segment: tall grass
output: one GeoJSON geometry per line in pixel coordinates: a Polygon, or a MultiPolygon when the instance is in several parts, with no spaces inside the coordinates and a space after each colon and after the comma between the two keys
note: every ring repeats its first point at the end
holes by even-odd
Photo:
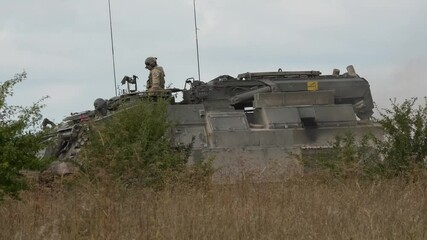
{"type": "Polygon", "coordinates": [[[412,184],[400,179],[363,182],[358,180],[330,181],[319,181],[317,177],[295,179],[285,182],[261,184],[248,181],[227,185],[216,185],[206,189],[199,189],[175,186],[156,191],[141,188],[123,189],[113,183],[101,185],[88,185],[64,191],[64,184],[60,191],[48,190],[24,193],[22,201],[7,201],[0,205],[0,239],[427,239],[427,178],[412,184]]]}

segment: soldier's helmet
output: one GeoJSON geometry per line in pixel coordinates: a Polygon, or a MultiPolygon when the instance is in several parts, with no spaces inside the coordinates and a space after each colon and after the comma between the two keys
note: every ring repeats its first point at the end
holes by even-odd
{"type": "Polygon", "coordinates": [[[157,66],[157,58],[155,57],[148,57],[147,59],[146,57],[145,63],[146,67],[150,66],[153,67],[157,66]]]}
{"type": "Polygon", "coordinates": [[[97,98],[94,102],[95,113],[98,115],[102,116],[106,116],[108,111],[108,105],[107,101],[101,98],[97,98]]]}

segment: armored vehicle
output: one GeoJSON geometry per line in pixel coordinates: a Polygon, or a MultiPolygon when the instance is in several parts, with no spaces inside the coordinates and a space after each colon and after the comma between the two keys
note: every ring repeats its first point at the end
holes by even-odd
{"type": "MultiPolygon", "coordinates": [[[[369,84],[366,79],[360,77],[351,65],[343,75],[336,68],[331,75],[323,75],[318,71],[284,71],[280,70],[273,72],[247,72],[234,77],[226,75],[220,76],[208,82],[204,82],[190,78],[186,80],[184,89],[166,89],[163,95],[172,99],[168,114],[170,120],[177,124],[175,131],[176,144],[192,144],[192,152],[189,163],[211,158],[218,175],[231,177],[242,176],[242,174],[255,174],[273,176],[282,175],[301,170],[295,157],[315,149],[327,148],[336,135],[352,132],[357,138],[367,133],[380,134],[380,129],[370,122],[374,107],[369,84]],[[171,93],[182,92],[182,101],[176,103],[171,93]]],[[[130,90],[129,84],[137,84],[130,78],[126,76],[122,82],[128,84],[128,91],[119,96],[108,100],[96,99],[95,110],[76,114],[66,119],[66,123],[59,127],[56,132],[61,140],[54,151],[55,156],[61,159],[73,158],[88,139],[84,137],[81,122],[87,118],[91,118],[98,113],[106,117],[115,111],[115,106],[148,97],[145,92],[138,92],[136,88],[130,90]]]]}

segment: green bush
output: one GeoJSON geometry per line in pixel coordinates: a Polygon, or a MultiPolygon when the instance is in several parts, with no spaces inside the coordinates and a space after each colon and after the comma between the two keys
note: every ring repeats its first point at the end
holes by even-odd
{"type": "Polygon", "coordinates": [[[378,152],[375,146],[376,138],[372,135],[368,134],[359,139],[351,132],[336,136],[333,142],[331,142],[331,148],[322,150],[313,156],[307,157],[303,159],[305,166],[317,170],[325,170],[334,177],[342,178],[357,177],[366,177],[370,178],[377,174],[378,170],[378,152]]]}
{"type": "Polygon", "coordinates": [[[390,177],[408,174],[415,168],[422,169],[426,169],[427,153],[427,98],[424,99],[424,104],[416,106],[416,97],[399,104],[394,100],[392,103],[392,108],[381,111],[380,114],[381,118],[377,121],[382,127],[384,131],[384,139],[377,142],[379,153],[383,156],[384,160],[380,165],[386,175],[390,177]]]}
{"type": "Polygon", "coordinates": [[[12,96],[14,86],[26,79],[26,72],[17,74],[11,79],[0,84],[0,201],[6,195],[17,197],[20,190],[23,190],[27,186],[25,178],[22,174],[22,170],[31,170],[40,169],[45,164],[36,156],[42,147],[42,142],[41,133],[34,130],[39,125],[41,117],[40,111],[43,106],[39,101],[28,107],[16,106],[7,104],[6,98],[12,96]]]}
{"type": "Polygon", "coordinates": [[[120,111],[108,118],[104,119],[104,123],[91,125],[89,132],[90,143],[80,155],[80,161],[82,161],[87,176],[94,180],[110,179],[122,183],[126,186],[131,185],[135,185],[147,187],[160,188],[170,183],[178,181],[183,175],[193,176],[196,174],[190,174],[186,162],[192,146],[183,146],[179,147],[173,145],[173,127],[167,119],[167,110],[168,102],[160,100],[156,102],[143,101],[139,104],[120,111]]]}
{"type": "Polygon", "coordinates": [[[343,136],[337,136],[333,142],[330,150],[320,153],[312,158],[304,159],[306,166],[326,170],[334,176],[339,177],[359,176],[371,178],[389,178],[401,176],[406,177],[414,177],[410,175],[421,170],[425,170],[427,166],[427,99],[425,99],[424,105],[415,106],[416,99],[414,98],[399,104],[393,101],[391,109],[386,109],[380,112],[380,118],[373,120],[382,127],[383,135],[380,139],[370,135],[364,136],[362,140],[357,140],[354,135],[350,133],[343,136]]]}

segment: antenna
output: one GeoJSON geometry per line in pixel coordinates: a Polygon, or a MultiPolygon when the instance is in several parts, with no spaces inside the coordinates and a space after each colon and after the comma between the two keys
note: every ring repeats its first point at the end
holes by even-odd
{"type": "Polygon", "coordinates": [[[198,36],[197,18],[196,11],[196,0],[193,0],[194,12],[194,18],[195,28],[196,44],[197,59],[198,71],[198,80],[201,80],[200,67],[199,51],[198,36]]]}
{"type": "Polygon", "coordinates": [[[114,86],[115,96],[117,96],[117,85],[116,78],[115,61],[114,49],[113,36],[112,22],[111,11],[111,7],[110,0],[108,0],[109,10],[109,14],[110,32],[111,39],[112,55],[113,70],[114,78],[114,86]]]}

